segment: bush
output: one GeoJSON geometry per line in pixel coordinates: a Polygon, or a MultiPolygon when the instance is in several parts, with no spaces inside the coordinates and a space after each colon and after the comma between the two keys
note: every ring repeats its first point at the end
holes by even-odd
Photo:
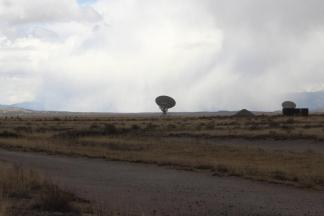
{"type": "Polygon", "coordinates": [[[70,204],[72,203],[74,199],[73,195],[69,194],[70,193],[62,192],[58,187],[58,186],[51,184],[47,184],[43,189],[39,197],[34,205],[34,208],[40,210],[50,212],[59,212],[63,213],[70,212],[76,212],[76,209],[70,204]]]}
{"type": "Polygon", "coordinates": [[[285,173],[281,171],[277,170],[275,172],[274,170],[271,174],[274,179],[282,181],[287,181],[288,179],[285,173]]]}
{"type": "Polygon", "coordinates": [[[19,136],[17,133],[8,131],[3,131],[1,132],[0,133],[0,138],[18,138],[19,136]]]}
{"type": "Polygon", "coordinates": [[[88,129],[84,129],[72,130],[61,132],[55,135],[54,134],[54,138],[73,139],[75,139],[81,137],[93,136],[97,136],[114,135],[120,133],[124,131],[119,130],[112,124],[105,124],[104,127],[102,127],[91,125],[88,129]]]}
{"type": "Polygon", "coordinates": [[[134,124],[131,126],[131,130],[136,130],[136,131],[142,128],[139,127],[141,126],[136,125],[138,124],[134,124]]]}
{"type": "Polygon", "coordinates": [[[98,129],[101,127],[96,123],[92,123],[94,124],[91,124],[89,128],[91,130],[98,129]]]}
{"type": "Polygon", "coordinates": [[[167,129],[171,130],[176,129],[176,125],[172,124],[168,124],[167,127],[167,129]]]}
{"type": "Polygon", "coordinates": [[[17,166],[14,167],[10,167],[2,168],[1,172],[5,173],[5,176],[0,179],[0,189],[2,193],[2,195],[12,198],[29,198],[29,191],[36,187],[37,187],[37,183],[35,179],[39,177],[32,172],[28,172],[17,166]]]}
{"type": "Polygon", "coordinates": [[[104,130],[105,134],[114,134],[118,133],[118,131],[115,125],[111,124],[105,124],[104,126],[104,130]]]}
{"type": "Polygon", "coordinates": [[[47,182],[33,171],[23,169],[17,166],[13,166],[4,163],[0,163],[0,215],[67,215],[72,216],[81,215],[80,210],[73,206],[74,203],[81,203],[82,201],[74,196],[73,194],[62,191],[55,185],[47,182]],[[8,205],[3,205],[4,202],[8,205]]]}
{"type": "Polygon", "coordinates": [[[211,121],[206,124],[205,129],[209,130],[213,130],[215,127],[215,123],[211,121]]]}
{"type": "Polygon", "coordinates": [[[32,127],[20,126],[19,127],[15,127],[14,130],[19,133],[19,132],[32,133],[33,132],[32,127]]]}
{"type": "Polygon", "coordinates": [[[147,124],[145,128],[147,130],[154,130],[158,128],[159,126],[150,122],[150,123],[147,124]]]}

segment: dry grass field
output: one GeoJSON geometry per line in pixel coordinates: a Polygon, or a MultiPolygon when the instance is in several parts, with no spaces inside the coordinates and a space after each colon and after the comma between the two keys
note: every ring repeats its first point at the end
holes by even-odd
{"type": "Polygon", "coordinates": [[[98,158],[165,165],[188,170],[208,170],[219,176],[224,176],[228,175],[299,186],[323,190],[324,186],[324,115],[314,115],[307,117],[299,117],[291,118],[279,116],[259,116],[251,118],[229,117],[177,117],[173,116],[161,117],[72,117],[3,117],[0,121],[0,144],[2,148],[24,151],[33,151],[76,156],[82,156],[98,158]]]}
{"type": "Polygon", "coordinates": [[[4,162],[0,162],[0,216],[35,216],[40,215],[45,216],[49,216],[70,215],[68,216],[94,215],[93,210],[89,202],[79,199],[72,194],[61,190],[55,185],[47,181],[33,171],[28,171],[18,167],[13,166],[4,162]]]}

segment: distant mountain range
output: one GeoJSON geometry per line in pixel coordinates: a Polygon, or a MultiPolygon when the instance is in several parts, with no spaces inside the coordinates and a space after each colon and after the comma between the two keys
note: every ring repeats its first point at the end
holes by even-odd
{"type": "Polygon", "coordinates": [[[33,111],[31,110],[18,107],[10,105],[0,105],[0,114],[15,114],[28,113],[32,113],[33,111]]]}
{"type": "MultiPolygon", "coordinates": [[[[316,92],[307,92],[295,93],[289,94],[284,97],[287,100],[291,100],[295,102],[299,108],[309,108],[313,112],[324,112],[324,91],[318,91],[316,92]]],[[[38,111],[45,113],[50,113],[46,110],[44,110],[44,106],[40,103],[36,102],[23,102],[25,103],[20,103],[9,105],[0,105],[0,114],[11,113],[34,113],[38,111]]],[[[206,116],[216,115],[225,116],[234,115],[238,111],[217,111],[215,112],[180,112],[176,113],[172,112],[172,115],[185,115],[206,116]]],[[[273,112],[253,112],[256,114],[278,114],[278,110],[273,112]]],[[[151,115],[155,113],[142,113],[139,115],[151,115]]],[[[68,112],[51,112],[54,113],[70,113],[68,112]]],[[[129,115],[138,115],[133,113],[129,113],[129,115]]],[[[109,113],[115,115],[118,113],[109,113]]]]}
{"type": "Polygon", "coordinates": [[[40,111],[44,111],[44,107],[41,103],[33,102],[21,102],[23,103],[18,103],[10,105],[12,107],[17,107],[30,110],[40,111]]]}
{"type": "MultiPolygon", "coordinates": [[[[102,113],[90,112],[86,113],[76,112],[68,112],[60,111],[62,112],[50,111],[38,111],[30,109],[26,109],[32,107],[33,106],[25,106],[25,108],[19,107],[17,106],[21,106],[19,104],[15,104],[13,105],[0,105],[0,115],[42,115],[57,116],[55,115],[64,116],[78,116],[82,115],[91,116],[127,116],[134,116],[132,117],[141,116],[159,116],[162,114],[159,112],[154,112],[132,113],[102,113]]],[[[237,113],[237,111],[218,111],[214,112],[171,112],[167,115],[174,116],[203,116],[207,117],[210,116],[231,116],[237,113]]],[[[278,114],[275,112],[254,112],[254,114],[259,115],[266,114],[264,115],[269,115],[278,114]]]]}

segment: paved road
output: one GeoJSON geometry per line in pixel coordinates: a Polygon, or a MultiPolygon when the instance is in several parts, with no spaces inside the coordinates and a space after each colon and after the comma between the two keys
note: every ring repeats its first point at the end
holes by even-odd
{"type": "Polygon", "coordinates": [[[229,177],[215,177],[205,173],[198,173],[176,170],[149,165],[105,161],[98,159],[73,158],[58,156],[50,156],[43,154],[15,152],[0,150],[0,159],[19,164],[25,167],[37,169],[63,187],[74,191],[81,197],[95,201],[102,207],[115,214],[119,212],[123,215],[233,215],[279,215],[284,216],[289,215],[294,216],[305,215],[324,216],[324,192],[299,189],[287,186],[270,184],[229,177]]]}

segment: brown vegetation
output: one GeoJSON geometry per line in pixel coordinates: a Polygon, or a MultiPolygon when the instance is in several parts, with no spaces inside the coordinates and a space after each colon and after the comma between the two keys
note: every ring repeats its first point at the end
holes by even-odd
{"type": "Polygon", "coordinates": [[[260,116],[248,118],[226,117],[107,117],[95,118],[91,117],[21,118],[9,118],[0,120],[0,147],[26,151],[36,151],[56,154],[77,155],[99,158],[175,166],[187,169],[210,170],[216,175],[235,175],[255,179],[323,189],[324,185],[324,146],[319,144],[319,149],[304,148],[300,151],[295,150],[294,142],[298,140],[313,140],[319,143],[324,141],[324,116],[316,115],[308,117],[301,117],[291,118],[279,116],[260,116]],[[291,145],[284,150],[270,144],[277,141],[291,145]],[[254,145],[250,145],[246,140],[253,141],[254,145]],[[240,142],[242,139],[242,144],[232,144],[232,142],[240,142]],[[269,144],[263,144],[266,139],[269,144]]]}
{"type": "Polygon", "coordinates": [[[72,194],[61,190],[55,185],[46,181],[34,172],[29,170],[29,171],[1,162],[0,165],[0,216],[35,216],[39,215],[46,216],[53,216],[66,215],[70,216],[89,215],[93,215],[92,210],[89,203],[80,199],[79,199],[72,194]]]}

